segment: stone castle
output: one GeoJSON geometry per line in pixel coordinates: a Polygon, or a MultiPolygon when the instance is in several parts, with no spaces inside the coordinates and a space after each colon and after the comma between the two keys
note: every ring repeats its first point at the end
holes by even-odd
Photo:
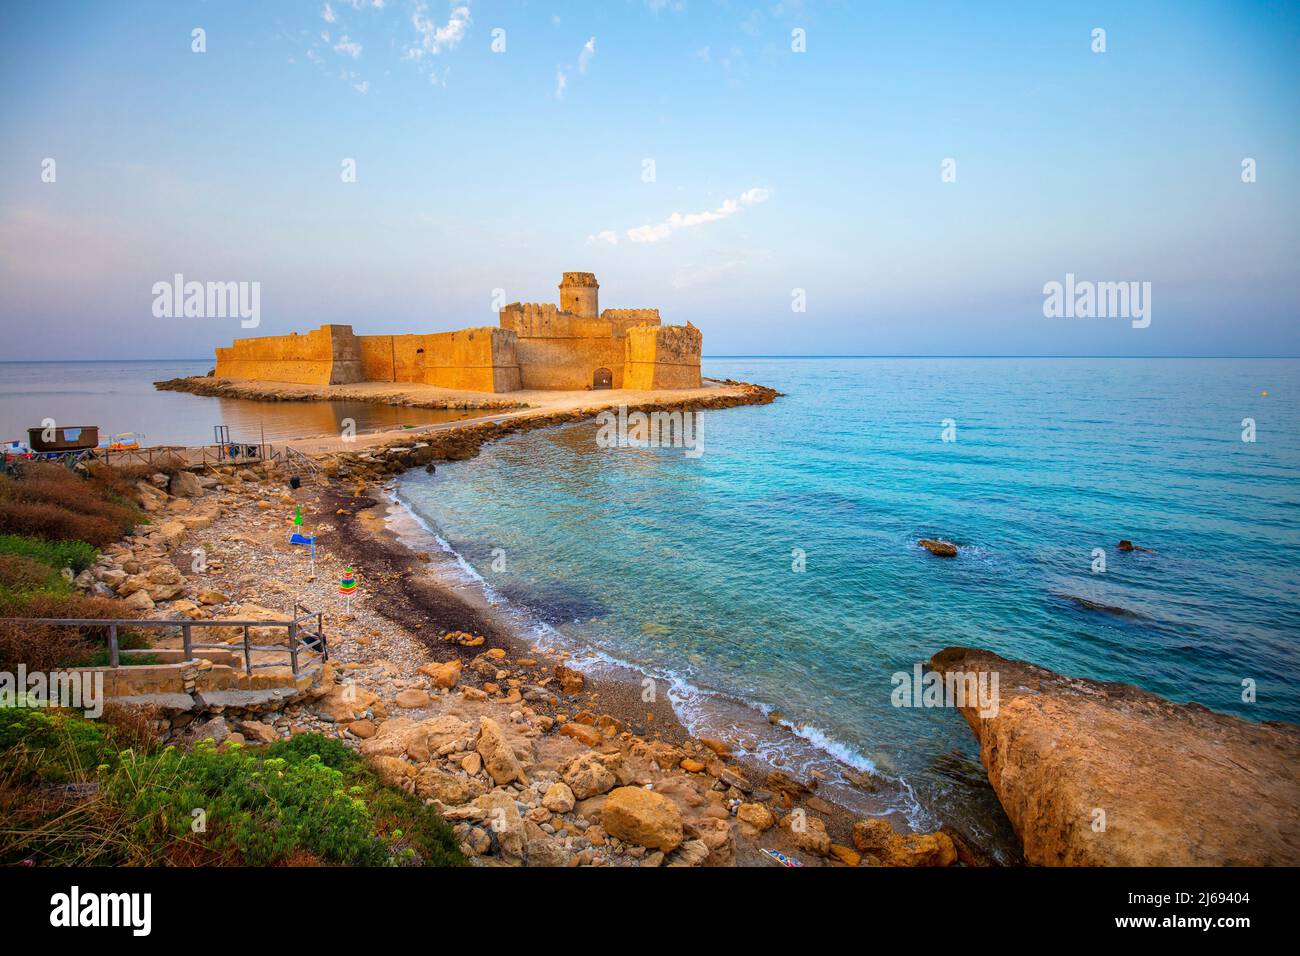
{"type": "Polygon", "coordinates": [[[420,383],[453,389],[486,392],[507,392],[523,389],[576,390],[595,388],[636,389],[699,388],[702,335],[694,325],[663,326],[657,309],[598,309],[598,284],[593,273],[563,273],[559,304],[512,303],[499,311],[499,327],[480,327],[448,332],[357,336],[349,325],[326,325],[305,334],[238,339],[228,348],[217,348],[215,377],[232,380],[259,380],[318,385],[349,384],[363,382],[420,383]]]}

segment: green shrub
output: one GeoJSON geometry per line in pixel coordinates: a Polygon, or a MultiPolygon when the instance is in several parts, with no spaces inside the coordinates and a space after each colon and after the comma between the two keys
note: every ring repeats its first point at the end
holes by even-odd
{"type": "Polygon", "coordinates": [[[93,563],[98,552],[92,545],[80,540],[44,541],[31,537],[4,533],[0,538],[0,555],[14,555],[41,562],[56,570],[69,566],[76,573],[83,571],[93,563]]]}
{"type": "Polygon", "coordinates": [[[191,751],[121,747],[125,736],[110,726],[55,712],[0,708],[0,809],[22,824],[0,832],[0,865],[32,857],[51,862],[154,865],[179,862],[235,863],[262,866],[305,857],[338,865],[389,865],[411,863],[440,866],[465,865],[449,826],[434,811],[406,793],[383,786],[354,751],[318,734],[303,734],[261,750],[202,742],[191,751]],[[47,793],[50,784],[98,782],[93,795],[74,808],[50,806],[32,796],[47,793]],[[191,829],[196,808],[204,811],[205,829],[198,834],[191,829]]]}

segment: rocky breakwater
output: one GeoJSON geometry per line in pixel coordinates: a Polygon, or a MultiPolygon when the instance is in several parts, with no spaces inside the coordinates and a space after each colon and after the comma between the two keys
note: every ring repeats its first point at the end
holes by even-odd
{"type": "MultiPolygon", "coordinates": [[[[475,457],[484,445],[511,434],[560,425],[575,424],[592,419],[609,405],[600,405],[545,413],[523,414],[500,421],[467,422],[451,428],[425,433],[415,442],[408,436],[387,443],[355,451],[325,452],[313,456],[326,477],[347,480],[380,480],[411,468],[426,466],[432,462],[465,460],[475,457]]],[[[745,405],[772,403],[781,393],[763,386],[728,381],[729,391],[718,395],[629,406],[628,413],[643,412],[720,409],[745,405]]]]}
{"type": "Polygon", "coordinates": [[[944,675],[998,674],[997,708],[961,707],[978,740],[989,779],[1023,844],[1026,860],[1036,865],[1221,866],[1300,864],[1300,725],[1271,722],[1257,723],[1214,712],[1196,703],[1179,705],[1129,685],[1068,677],[983,650],[953,647],[934,655],[930,667],[944,675]]]}

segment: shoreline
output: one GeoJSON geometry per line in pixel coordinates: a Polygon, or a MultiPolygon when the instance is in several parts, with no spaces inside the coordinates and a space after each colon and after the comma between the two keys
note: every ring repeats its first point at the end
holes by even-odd
{"type": "MultiPolygon", "coordinates": [[[[481,589],[463,586],[438,569],[430,555],[407,547],[389,521],[390,508],[402,507],[385,489],[403,472],[432,462],[471,459],[488,443],[510,434],[588,421],[606,407],[628,406],[629,412],[718,408],[771,403],[780,393],[762,386],[727,381],[687,392],[580,394],[508,414],[356,437],[356,442],[307,438],[293,444],[317,464],[318,474],[303,475],[300,490],[280,497],[319,518],[317,559],[325,578],[344,557],[359,570],[364,584],[348,615],[326,611],[333,665],[350,680],[366,677],[381,681],[366,687],[379,702],[373,719],[381,739],[394,719],[384,700],[398,683],[432,693],[431,706],[452,705],[443,715],[513,704],[511,724],[526,723],[537,737],[529,752],[538,756],[560,745],[572,764],[586,747],[603,760],[625,762],[618,779],[673,795],[691,833],[708,845],[708,865],[771,864],[763,849],[774,848],[809,865],[860,865],[864,856],[854,849],[854,824],[872,816],[840,805],[823,788],[820,773],[797,780],[760,756],[733,753],[737,741],[694,737],[675,709],[670,693],[658,692],[652,702],[642,702],[642,675],[633,668],[568,669],[573,653],[542,647],[514,625],[481,589]],[[456,670],[452,690],[427,687],[426,681],[449,666],[456,670]],[[356,636],[355,625],[360,619],[383,620],[385,627],[356,636]],[[444,639],[447,633],[474,635],[473,647],[444,639]]],[[[265,531],[268,550],[258,557],[263,576],[237,600],[257,602],[264,593],[293,594],[331,606],[326,582],[313,579],[305,591],[291,578],[266,579],[266,566],[291,567],[299,561],[273,545],[284,517],[272,518],[272,500],[262,497],[252,520],[265,531]]],[[[983,854],[955,833],[928,835],[945,861],[958,852],[968,862],[987,864],[983,854]]],[[[251,513],[244,504],[212,525],[210,532],[226,540],[253,541],[240,517],[251,513]]],[[[349,732],[359,721],[346,721],[335,732],[365,752],[370,741],[349,732]]],[[[221,482],[238,497],[268,494],[253,483],[221,482]]],[[[308,705],[306,718],[295,712],[293,733],[321,727],[308,705]]],[[[268,466],[266,480],[277,485],[297,469],[268,466]]],[[[466,808],[449,807],[449,821],[466,808]]]]}

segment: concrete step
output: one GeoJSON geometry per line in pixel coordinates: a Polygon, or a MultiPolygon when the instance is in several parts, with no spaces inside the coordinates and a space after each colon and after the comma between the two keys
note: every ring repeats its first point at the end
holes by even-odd
{"type": "Polygon", "coordinates": [[[292,686],[250,690],[241,690],[195,691],[194,698],[197,708],[204,711],[216,709],[274,709],[302,695],[302,691],[292,686]]]}
{"type": "Polygon", "coordinates": [[[185,693],[154,693],[149,694],[122,696],[108,698],[107,702],[127,705],[146,706],[156,707],[168,713],[190,712],[195,710],[196,704],[192,696],[185,693]]]}

